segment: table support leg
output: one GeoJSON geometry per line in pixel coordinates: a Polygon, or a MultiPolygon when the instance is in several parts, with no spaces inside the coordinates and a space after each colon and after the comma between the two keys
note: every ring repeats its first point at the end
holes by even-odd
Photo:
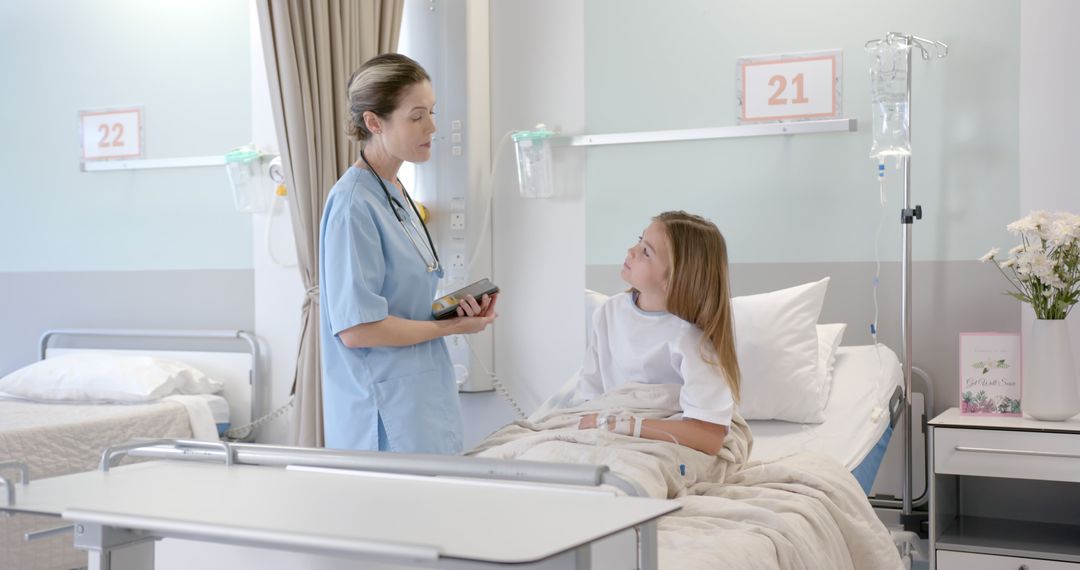
{"type": "Polygon", "coordinates": [[[74,530],[74,547],[88,552],[88,570],[152,570],[154,566],[154,554],[155,538],[141,533],[86,523],[76,523],[74,530]]]}
{"type": "Polygon", "coordinates": [[[656,519],[636,526],[635,531],[637,535],[638,551],[638,570],[658,570],[658,528],[656,519]]]}

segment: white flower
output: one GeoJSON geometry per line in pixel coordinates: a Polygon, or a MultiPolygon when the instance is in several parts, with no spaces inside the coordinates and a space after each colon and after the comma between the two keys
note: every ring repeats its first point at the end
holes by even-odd
{"type": "Polygon", "coordinates": [[[1029,261],[1032,274],[1045,281],[1053,274],[1054,264],[1044,252],[1034,252],[1029,257],[1029,261]]]}
{"type": "Polygon", "coordinates": [[[1080,237],[1080,215],[1065,212],[1059,213],[1058,221],[1070,228],[1073,236],[1076,237],[1080,237]]]}
{"type": "Polygon", "coordinates": [[[1029,217],[1025,217],[1008,224],[1006,229],[1011,233],[1015,235],[1018,235],[1034,233],[1038,230],[1038,225],[1029,214],[1029,217]]]}
{"type": "MultiPolygon", "coordinates": [[[[1064,319],[1076,302],[1076,294],[1080,288],[1080,215],[1064,212],[1048,213],[1044,211],[1033,211],[1027,216],[1006,226],[1010,232],[1020,236],[1022,243],[1009,250],[1009,257],[997,263],[1001,270],[1010,269],[1017,280],[1015,284],[1031,303],[1037,317],[1043,319],[1064,319]]],[[[996,248],[981,259],[981,261],[998,261],[996,248]]]]}
{"type": "Polygon", "coordinates": [[[978,260],[984,263],[993,260],[1000,250],[997,247],[993,248],[987,253],[978,260]]]}
{"type": "Polygon", "coordinates": [[[1027,275],[1035,272],[1034,265],[1036,256],[1048,257],[1039,252],[1031,252],[1031,250],[1027,250],[1027,252],[1022,252],[1016,256],[1016,273],[1023,275],[1027,275]]]}
{"type": "Polygon", "coordinates": [[[1060,213],[1050,224],[1046,232],[1048,241],[1055,246],[1068,246],[1080,238],[1080,217],[1067,213],[1060,213]]]}

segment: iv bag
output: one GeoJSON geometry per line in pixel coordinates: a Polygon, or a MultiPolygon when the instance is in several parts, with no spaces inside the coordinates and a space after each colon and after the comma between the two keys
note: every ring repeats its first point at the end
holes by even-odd
{"type": "Polygon", "coordinates": [[[532,198],[550,198],[554,193],[551,146],[549,139],[555,134],[551,131],[547,130],[542,125],[538,125],[536,131],[515,131],[511,136],[515,144],[520,192],[523,197],[532,198]]]}
{"type": "Polygon", "coordinates": [[[908,83],[910,45],[901,37],[890,38],[867,47],[871,60],[870,67],[873,134],[873,144],[870,153],[871,158],[882,159],[888,156],[911,156],[910,137],[908,83]]]}

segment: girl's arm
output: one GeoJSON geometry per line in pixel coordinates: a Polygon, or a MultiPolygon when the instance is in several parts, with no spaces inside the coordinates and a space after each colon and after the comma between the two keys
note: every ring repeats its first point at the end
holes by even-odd
{"type": "MultiPolygon", "coordinates": [[[[721,450],[728,430],[727,426],[694,419],[662,420],[633,418],[629,429],[634,430],[636,421],[643,421],[640,437],[661,441],[674,442],[713,456],[721,450]]],[[[590,429],[596,427],[597,414],[590,414],[583,417],[579,423],[579,429],[590,429]]],[[[609,427],[614,427],[614,418],[609,418],[609,427]]]]}
{"type": "Polygon", "coordinates": [[[710,455],[716,455],[722,448],[728,430],[727,426],[695,419],[661,420],[648,419],[642,420],[635,418],[631,423],[631,429],[634,429],[633,422],[642,421],[641,437],[663,441],[672,441],[672,437],[680,444],[710,455]]]}
{"type": "Polygon", "coordinates": [[[394,347],[409,346],[454,334],[471,334],[481,331],[497,317],[495,310],[497,296],[485,296],[479,305],[471,296],[459,308],[459,317],[440,321],[418,321],[389,316],[382,320],[353,326],[338,333],[338,337],[347,348],[394,347]]]}

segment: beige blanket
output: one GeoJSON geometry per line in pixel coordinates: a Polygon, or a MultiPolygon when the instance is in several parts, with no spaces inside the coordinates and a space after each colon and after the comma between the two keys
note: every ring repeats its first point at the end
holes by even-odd
{"type": "Polygon", "coordinates": [[[750,569],[886,569],[903,567],[897,549],[854,478],[838,461],[822,456],[799,454],[768,462],[749,461],[753,440],[747,424],[736,414],[722,450],[714,457],[671,442],[639,439],[598,430],[577,430],[578,417],[590,412],[631,413],[641,418],[678,419],[678,385],[630,385],[575,407],[553,410],[529,421],[514,422],[491,435],[467,455],[486,457],[606,465],[619,475],[636,483],[651,497],[676,499],[683,509],[663,518],[659,523],[660,567],[667,569],[745,568],[750,569]]]}

